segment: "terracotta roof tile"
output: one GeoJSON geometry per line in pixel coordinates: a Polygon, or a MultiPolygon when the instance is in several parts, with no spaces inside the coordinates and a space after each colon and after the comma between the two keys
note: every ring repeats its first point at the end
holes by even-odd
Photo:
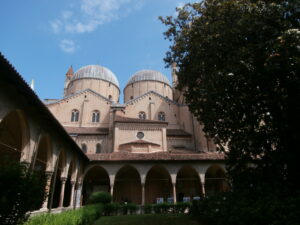
{"type": "Polygon", "coordinates": [[[66,131],[70,134],[83,134],[90,135],[95,134],[100,135],[98,134],[107,135],[109,131],[109,129],[107,128],[91,127],[64,127],[66,131]]]}
{"type": "Polygon", "coordinates": [[[190,137],[193,136],[189,133],[183,130],[179,129],[167,129],[167,136],[183,136],[190,137]]]}
{"type": "Polygon", "coordinates": [[[165,152],[151,153],[139,153],[119,152],[115,152],[113,153],[91,154],[87,154],[88,158],[92,161],[183,161],[187,160],[189,161],[210,160],[224,160],[224,154],[218,153],[217,152],[213,153],[199,153],[177,154],[165,152]]]}

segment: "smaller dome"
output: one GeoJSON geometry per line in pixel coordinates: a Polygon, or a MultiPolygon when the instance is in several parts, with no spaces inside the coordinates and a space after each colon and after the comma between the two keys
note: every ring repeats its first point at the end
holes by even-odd
{"type": "Polygon", "coordinates": [[[90,78],[99,79],[104,80],[110,82],[114,84],[119,88],[119,83],[116,77],[112,71],[105,67],[97,65],[89,65],[82,67],[77,71],[76,71],[71,80],[72,81],[79,79],[90,78]]]}
{"type": "Polygon", "coordinates": [[[161,73],[157,71],[151,70],[142,70],[137,72],[133,75],[132,75],[128,82],[126,86],[136,82],[143,81],[156,81],[164,83],[170,86],[170,83],[167,77],[161,73]]]}

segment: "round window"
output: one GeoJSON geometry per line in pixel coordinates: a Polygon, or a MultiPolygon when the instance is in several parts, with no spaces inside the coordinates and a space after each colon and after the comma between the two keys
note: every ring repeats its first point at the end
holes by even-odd
{"type": "Polygon", "coordinates": [[[137,134],[137,138],[142,139],[144,137],[144,133],[142,132],[138,132],[137,134]]]}

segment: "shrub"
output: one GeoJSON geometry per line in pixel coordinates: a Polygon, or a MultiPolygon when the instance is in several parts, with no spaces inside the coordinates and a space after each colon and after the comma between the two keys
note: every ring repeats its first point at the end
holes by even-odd
{"type": "Polygon", "coordinates": [[[127,206],[129,214],[135,214],[138,208],[136,204],[134,203],[128,203],[127,206]]]}
{"type": "Polygon", "coordinates": [[[93,192],[90,196],[88,200],[88,204],[96,204],[98,203],[107,204],[111,202],[112,198],[110,194],[111,193],[105,192],[93,192]]]}
{"type": "Polygon", "coordinates": [[[151,214],[153,209],[153,205],[149,204],[145,204],[144,209],[144,213],[147,214],[151,214]]]}
{"type": "Polygon", "coordinates": [[[44,192],[45,188],[46,180],[44,174],[36,172],[29,172],[25,165],[21,163],[6,163],[0,166],[0,224],[3,225],[9,224],[10,225],[18,224],[24,222],[27,218],[26,213],[35,209],[40,208],[45,196],[44,192]]]}
{"type": "Polygon", "coordinates": [[[89,225],[99,218],[102,212],[103,208],[104,207],[100,204],[95,204],[97,205],[92,205],[84,206],[83,208],[75,210],[66,211],[59,214],[50,214],[48,213],[32,217],[25,225],[89,225]]]}
{"type": "Polygon", "coordinates": [[[109,204],[105,204],[103,207],[103,214],[106,216],[117,215],[119,211],[119,210],[121,207],[119,203],[107,203],[109,204]]]}
{"type": "Polygon", "coordinates": [[[192,204],[189,202],[179,202],[175,204],[174,207],[174,212],[177,213],[185,213],[187,210],[189,213],[192,204]]]}

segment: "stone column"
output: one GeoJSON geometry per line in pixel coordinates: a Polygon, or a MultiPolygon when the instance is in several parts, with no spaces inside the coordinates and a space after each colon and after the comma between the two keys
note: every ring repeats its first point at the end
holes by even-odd
{"type": "Polygon", "coordinates": [[[80,208],[81,207],[81,203],[82,189],[82,185],[83,184],[79,183],[77,185],[76,195],[75,202],[75,206],[76,208],[80,208]]]}
{"type": "Polygon", "coordinates": [[[75,181],[71,181],[71,192],[70,203],[69,207],[74,207],[74,199],[75,185],[75,181]]]}
{"type": "Polygon", "coordinates": [[[142,183],[142,206],[146,205],[145,204],[145,185],[146,184],[142,183]]]}
{"type": "Polygon", "coordinates": [[[113,193],[114,185],[112,184],[111,183],[110,192],[110,193],[113,200],[113,193]]]}
{"type": "Polygon", "coordinates": [[[173,199],[175,205],[177,202],[176,189],[176,183],[173,183],[173,199]]]}
{"type": "Polygon", "coordinates": [[[52,174],[53,176],[53,171],[46,171],[45,174],[46,178],[45,193],[45,199],[42,206],[42,209],[47,209],[48,206],[49,196],[51,186],[52,174]]]}
{"type": "Polygon", "coordinates": [[[65,188],[65,184],[67,179],[66,177],[61,177],[61,191],[60,196],[59,207],[63,207],[64,197],[65,188]]]}
{"type": "Polygon", "coordinates": [[[203,197],[205,196],[205,181],[201,181],[201,185],[203,197]]]}

